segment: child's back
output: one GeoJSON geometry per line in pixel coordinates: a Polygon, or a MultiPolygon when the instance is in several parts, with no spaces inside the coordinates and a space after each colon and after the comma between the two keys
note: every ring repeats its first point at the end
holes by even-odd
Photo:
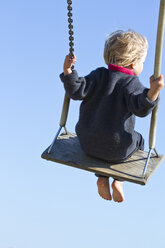
{"type": "MultiPolygon", "coordinates": [[[[135,115],[141,116],[145,116],[151,112],[156,103],[150,101],[147,97],[148,90],[140,83],[137,76],[130,75],[128,69],[123,73],[119,71],[114,71],[103,68],[99,68],[86,77],[81,79],[75,78],[76,84],[81,81],[82,86],[82,79],[84,87],[75,90],[73,86],[74,98],[78,99],[83,99],[80,109],[80,117],[76,127],[76,131],[83,149],[87,154],[106,160],[116,162],[122,161],[126,159],[134,152],[138,149],[143,149],[143,140],[141,134],[134,131],[135,119],[135,115]],[[76,98],[75,91],[78,97],[76,98]]],[[[118,66],[117,69],[121,69],[118,66]]]]}

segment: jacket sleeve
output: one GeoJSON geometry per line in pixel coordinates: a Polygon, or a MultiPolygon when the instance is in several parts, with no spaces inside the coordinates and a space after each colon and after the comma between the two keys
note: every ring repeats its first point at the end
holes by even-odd
{"type": "Polygon", "coordinates": [[[130,112],[140,117],[144,117],[151,113],[152,111],[155,107],[158,102],[158,98],[155,102],[149,100],[147,96],[147,93],[149,89],[144,87],[140,82],[137,76],[130,81],[124,90],[124,95],[128,110],[130,112]]]}
{"type": "Polygon", "coordinates": [[[63,83],[64,83],[64,86],[67,96],[75,100],[82,100],[90,95],[96,83],[96,80],[94,71],[92,72],[88,75],[84,77],[78,77],[77,71],[75,70],[73,70],[71,74],[65,75],[63,74],[65,73],[60,74],[60,78],[63,83]]]}

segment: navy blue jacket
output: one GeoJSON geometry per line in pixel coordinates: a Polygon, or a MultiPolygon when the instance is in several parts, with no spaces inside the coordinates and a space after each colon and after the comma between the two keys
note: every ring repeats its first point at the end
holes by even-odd
{"type": "Polygon", "coordinates": [[[144,117],[148,115],[157,104],[157,99],[154,103],[147,98],[147,93],[149,89],[145,88],[140,82],[138,76],[130,75],[117,71],[112,71],[103,67],[93,70],[89,75],[80,78],[75,70],[71,74],[67,75],[61,74],[60,77],[64,85],[67,95],[74,100],[81,100],[79,120],[76,126],[76,132],[82,148],[88,155],[112,162],[117,162],[125,160],[134,152],[139,149],[142,138],[141,134],[140,134],[134,130],[135,124],[135,116],[144,117]]]}

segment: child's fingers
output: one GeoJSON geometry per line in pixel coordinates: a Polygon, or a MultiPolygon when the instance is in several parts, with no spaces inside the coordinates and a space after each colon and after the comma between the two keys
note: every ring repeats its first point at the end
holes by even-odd
{"type": "Polygon", "coordinates": [[[71,59],[69,55],[66,55],[65,60],[66,63],[70,63],[71,59]]]}
{"type": "Polygon", "coordinates": [[[160,88],[162,89],[164,86],[164,78],[162,74],[161,74],[158,81],[159,83],[160,88]]]}
{"type": "Polygon", "coordinates": [[[77,60],[75,55],[74,54],[73,63],[76,63],[77,60]]]}
{"type": "Polygon", "coordinates": [[[151,81],[155,80],[154,76],[153,74],[150,78],[151,81]]]}
{"type": "Polygon", "coordinates": [[[71,55],[66,55],[65,59],[65,63],[70,64],[74,63],[73,62],[73,59],[69,56],[71,55]]]}
{"type": "Polygon", "coordinates": [[[159,78],[161,80],[159,81],[164,81],[164,78],[162,74],[161,74],[159,78]]]}
{"type": "Polygon", "coordinates": [[[69,54],[69,58],[71,63],[76,63],[77,60],[75,54],[73,58],[71,58],[69,54]]]}
{"type": "Polygon", "coordinates": [[[74,62],[75,64],[76,62],[76,58],[75,54],[73,58],[72,59],[69,53],[68,55],[66,55],[63,67],[65,71],[66,70],[71,69],[74,62]]]}
{"type": "Polygon", "coordinates": [[[161,85],[165,84],[164,83],[164,79],[162,73],[156,80],[157,83],[161,85]]]}
{"type": "Polygon", "coordinates": [[[154,75],[151,76],[150,79],[152,82],[157,81],[164,81],[164,78],[162,74],[161,73],[159,77],[155,79],[154,75]]]}
{"type": "Polygon", "coordinates": [[[150,80],[150,84],[152,89],[156,91],[160,91],[164,86],[164,79],[162,73],[156,80],[153,75],[152,77],[151,75],[150,80]]]}

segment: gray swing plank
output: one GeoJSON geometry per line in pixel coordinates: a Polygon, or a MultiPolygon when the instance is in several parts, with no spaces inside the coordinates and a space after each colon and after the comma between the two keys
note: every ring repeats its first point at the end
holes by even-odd
{"type": "Polygon", "coordinates": [[[142,174],[148,153],[140,150],[135,153],[126,161],[122,163],[118,164],[111,164],[105,161],[87,156],[82,150],[79,143],[77,136],[74,134],[68,133],[70,134],[61,134],[54,145],[50,154],[48,152],[49,147],[45,150],[41,156],[44,159],[74,167],[110,177],[113,177],[117,179],[131,182],[139,184],[144,185],[148,182],[152,175],[158,167],[165,157],[164,155],[159,155],[158,157],[154,154],[152,154],[149,162],[145,177],[142,177],[142,174]]]}

